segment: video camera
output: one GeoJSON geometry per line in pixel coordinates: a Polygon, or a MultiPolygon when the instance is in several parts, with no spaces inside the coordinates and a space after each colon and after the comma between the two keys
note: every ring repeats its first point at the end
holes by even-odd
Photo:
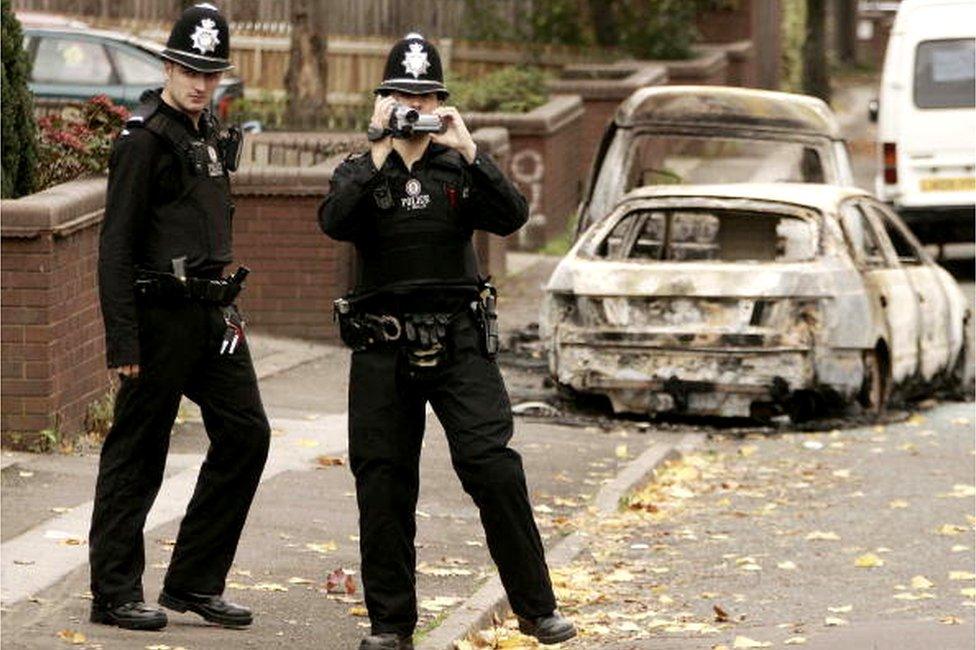
{"type": "Polygon", "coordinates": [[[396,104],[391,114],[389,127],[394,138],[408,138],[417,133],[443,133],[446,127],[439,115],[429,114],[422,114],[415,109],[400,104],[396,104]]]}

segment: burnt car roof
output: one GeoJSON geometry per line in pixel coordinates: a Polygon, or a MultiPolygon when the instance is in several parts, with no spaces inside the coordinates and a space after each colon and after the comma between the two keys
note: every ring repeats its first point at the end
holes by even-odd
{"type": "Polygon", "coordinates": [[[621,198],[617,205],[622,205],[631,201],[658,198],[719,199],[741,199],[788,204],[815,209],[826,214],[834,213],[837,205],[848,198],[856,196],[872,196],[867,192],[858,188],[821,184],[799,183],[744,183],[740,184],[710,185],[688,185],[646,186],[634,189],[621,198]]]}
{"type": "Polygon", "coordinates": [[[642,88],[634,92],[618,109],[615,116],[616,125],[623,128],[645,125],[673,125],[713,126],[721,128],[742,128],[792,132],[838,139],[842,138],[839,124],[827,104],[814,97],[773,91],[717,86],[662,86],[642,88]]]}

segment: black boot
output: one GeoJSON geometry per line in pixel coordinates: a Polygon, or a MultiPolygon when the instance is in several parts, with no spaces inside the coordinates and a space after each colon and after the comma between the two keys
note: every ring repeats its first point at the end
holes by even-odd
{"type": "Polygon", "coordinates": [[[93,603],[89,620],[93,623],[117,626],[121,628],[137,630],[158,630],[167,625],[167,616],[162,610],[150,607],[141,601],[133,601],[114,606],[108,606],[97,603],[93,603]]]}
{"type": "Polygon", "coordinates": [[[158,598],[158,603],[165,607],[178,612],[192,611],[208,621],[227,627],[242,627],[250,625],[253,619],[251,611],[245,607],[228,602],[219,595],[211,595],[176,592],[164,588],[158,598]]]}
{"type": "Polygon", "coordinates": [[[412,635],[402,636],[392,633],[380,633],[371,635],[363,639],[359,646],[359,650],[413,650],[414,646],[412,640],[412,635]]]}
{"type": "Polygon", "coordinates": [[[550,614],[532,619],[518,618],[519,628],[522,633],[537,638],[541,644],[553,644],[566,641],[576,636],[577,632],[573,623],[561,615],[557,610],[550,614]]]}

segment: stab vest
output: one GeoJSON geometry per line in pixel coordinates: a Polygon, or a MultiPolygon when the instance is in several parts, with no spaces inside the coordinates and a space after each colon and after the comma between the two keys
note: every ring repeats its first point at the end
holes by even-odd
{"type": "Polygon", "coordinates": [[[469,191],[469,180],[457,152],[446,150],[432,154],[425,167],[410,174],[383,171],[384,179],[375,187],[371,201],[375,226],[370,236],[357,242],[360,262],[358,292],[382,290],[412,285],[437,284],[477,286],[479,280],[477,260],[472,243],[472,230],[463,223],[461,212],[469,191]]]}
{"type": "MultiPolygon", "coordinates": [[[[231,200],[228,173],[224,166],[219,137],[219,124],[207,111],[199,119],[207,121],[203,137],[193,136],[185,126],[158,109],[162,99],[156,94],[150,96],[126,123],[126,128],[145,128],[164,142],[177,161],[179,170],[178,190],[171,196],[153,196],[144,234],[144,259],[153,271],[173,272],[172,260],[185,256],[185,269],[193,274],[221,269],[232,260],[232,220],[234,207],[231,200]]],[[[149,191],[149,188],[133,188],[133,191],[149,191]]]]}

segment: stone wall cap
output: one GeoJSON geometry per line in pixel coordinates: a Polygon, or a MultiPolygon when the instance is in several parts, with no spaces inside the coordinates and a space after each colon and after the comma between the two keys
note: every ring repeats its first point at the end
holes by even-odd
{"type": "Polygon", "coordinates": [[[575,78],[566,78],[549,81],[548,86],[552,92],[577,94],[586,99],[595,100],[623,100],[636,90],[642,87],[667,84],[668,74],[667,67],[659,63],[651,63],[639,61],[624,61],[611,64],[584,64],[566,67],[565,72],[571,75],[579,75],[575,78]]]}
{"type": "Polygon", "coordinates": [[[704,51],[714,51],[725,52],[728,58],[732,60],[740,60],[752,58],[755,54],[755,45],[753,41],[749,39],[736,41],[727,43],[704,43],[697,46],[704,51]]]}
{"type": "Polygon", "coordinates": [[[478,128],[489,126],[504,127],[513,135],[537,135],[554,133],[573,121],[581,117],[584,111],[582,98],[578,95],[552,95],[547,103],[527,113],[522,114],[503,112],[471,112],[464,115],[465,122],[471,127],[478,128]]]}
{"type": "Polygon", "coordinates": [[[4,237],[31,237],[45,231],[58,232],[66,229],[73,230],[81,222],[98,221],[105,206],[105,197],[108,177],[100,176],[76,180],[60,184],[39,192],[16,199],[3,199],[0,204],[0,233],[4,237]]]}
{"type": "Polygon", "coordinates": [[[694,58],[681,60],[668,60],[656,61],[667,67],[670,78],[680,77],[687,78],[707,78],[711,76],[717,71],[728,66],[728,57],[725,49],[713,49],[696,47],[694,51],[696,55],[694,58]]]}
{"type": "Polygon", "coordinates": [[[324,194],[335,168],[346,155],[330,157],[325,164],[310,166],[259,166],[243,168],[232,176],[231,187],[232,193],[238,195],[302,195],[324,194]]]}

